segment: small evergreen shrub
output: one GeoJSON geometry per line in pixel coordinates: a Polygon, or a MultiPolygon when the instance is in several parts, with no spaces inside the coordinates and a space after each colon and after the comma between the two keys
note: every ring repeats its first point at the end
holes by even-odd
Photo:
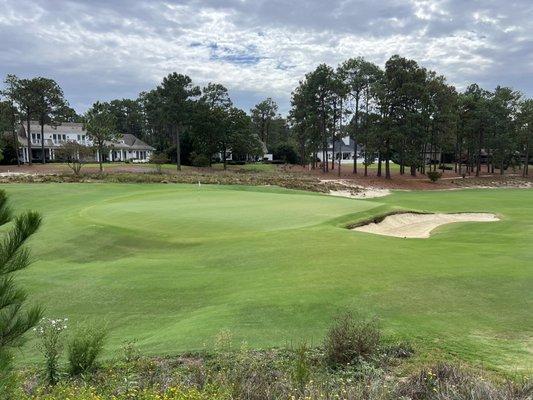
{"type": "Polygon", "coordinates": [[[150,163],[154,164],[156,169],[156,172],[160,174],[162,171],[162,165],[169,162],[167,155],[163,153],[154,153],[150,159],[150,163]]]}
{"type": "Polygon", "coordinates": [[[92,371],[96,369],[98,356],[102,353],[103,348],[107,334],[105,328],[90,326],[88,327],[79,327],[70,339],[68,343],[68,353],[69,373],[73,376],[92,371]]]}
{"type": "Polygon", "coordinates": [[[326,361],[329,366],[334,368],[340,366],[356,363],[361,360],[368,359],[374,355],[379,348],[381,337],[381,332],[376,319],[364,320],[358,319],[351,313],[344,313],[335,320],[333,325],[329,330],[326,336],[324,344],[326,361]]]}
{"type": "Polygon", "coordinates": [[[442,173],[437,171],[430,171],[426,173],[431,182],[435,182],[439,180],[442,176],[442,173]]]}
{"type": "Polygon", "coordinates": [[[210,160],[208,156],[204,154],[191,153],[191,164],[196,167],[206,167],[210,165],[210,160]]]}

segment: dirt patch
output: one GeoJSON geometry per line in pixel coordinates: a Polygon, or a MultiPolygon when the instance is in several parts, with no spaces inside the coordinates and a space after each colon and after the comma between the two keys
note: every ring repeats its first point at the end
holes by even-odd
{"type": "Polygon", "coordinates": [[[431,231],[440,226],[446,224],[460,222],[492,222],[500,220],[494,214],[488,213],[464,213],[448,214],[442,213],[430,214],[408,213],[400,213],[386,216],[382,221],[370,223],[353,228],[356,231],[403,238],[426,238],[430,237],[431,231]]]}

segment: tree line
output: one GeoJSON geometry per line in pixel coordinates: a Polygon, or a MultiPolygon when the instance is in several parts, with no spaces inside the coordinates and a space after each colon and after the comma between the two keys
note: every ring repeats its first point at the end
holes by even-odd
{"type": "MultiPolygon", "coordinates": [[[[367,176],[370,164],[377,163],[377,176],[391,177],[390,163],[398,163],[401,175],[408,171],[412,175],[451,167],[459,174],[481,174],[483,168],[492,173],[496,170],[502,174],[508,167],[521,168],[524,176],[528,174],[533,132],[533,100],[510,88],[499,86],[490,92],[473,83],[460,93],[447,82],[445,77],[420,66],[416,61],[394,55],[381,67],[362,58],[348,59],[335,68],[322,64],[303,78],[292,93],[291,108],[287,119],[280,117],[276,103],[270,98],[261,101],[247,113],[234,105],[225,86],[211,82],[201,89],[186,75],[171,72],[156,88],[140,93],[136,99],[117,99],[106,102],[97,102],[83,115],[78,115],[68,104],[61,88],[54,80],[40,77],[22,80],[14,75],[7,75],[0,105],[0,132],[13,132],[3,138],[3,154],[6,162],[18,162],[16,130],[21,123],[30,131],[30,121],[38,120],[42,134],[45,124],[59,124],[63,122],[84,122],[88,135],[102,155],[107,141],[117,138],[119,134],[132,134],[155,146],[160,157],[176,163],[178,171],[182,163],[206,167],[215,161],[227,164],[227,154],[231,152],[233,160],[258,160],[268,151],[277,160],[320,168],[325,172],[337,168],[339,175],[342,163],[341,142],[348,135],[352,140],[354,154],[352,173],[359,173],[358,168],[367,176]],[[332,148],[334,156],[330,157],[327,150],[332,148]],[[358,165],[357,158],[363,159],[362,166],[358,165]]],[[[27,147],[32,148],[29,134],[27,147]]]]}
{"type": "Polygon", "coordinates": [[[394,55],[386,63],[384,69],[362,58],[347,59],[335,69],[323,63],[305,76],[293,92],[289,117],[292,132],[302,161],[310,154],[312,168],[318,168],[317,155],[323,153],[321,167],[325,173],[336,166],[340,175],[342,156],[329,158],[327,150],[340,151],[341,138],[348,136],[353,139],[354,147],[353,173],[358,173],[357,156],[363,159],[364,176],[368,175],[368,166],[377,162],[377,175],[382,176],[383,164],[386,178],[391,178],[390,162],[398,163],[401,175],[408,169],[411,175],[447,167],[440,154],[448,158],[448,162],[457,173],[474,173],[479,176],[484,164],[488,173],[498,169],[502,175],[509,166],[522,168],[523,176],[527,175],[533,131],[533,100],[524,98],[520,93],[510,88],[498,86],[492,92],[473,84],[460,93],[447,82],[445,77],[418,65],[417,61],[394,55]]]}
{"type": "MultiPolygon", "coordinates": [[[[0,103],[0,132],[10,132],[3,139],[3,154],[6,162],[20,162],[17,156],[18,151],[17,130],[22,123],[27,131],[28,148],[32,149],[30,121],[38,120],[42,137],[45,124],[58,125],[64,122],[82,122],[98,153],[104,154],[106,142],[118,138],[120,134],[133,134],[157,148],[159,157],[176,163],[178,171],[183,163],[206,167],[216,160],[227,166],[227,154],[232,153],[232,160],[256,160],[263,156],[268,146],[275,146],[286,141],[289,135],[285,120],[278,113],[278,106],[272,99],[268,98],[260,102],[247,113],[234,106],[226,87],[217,83],[210,83],[202,88],[193,84],[191,78],[183,74],[171,73],[154,89],[140,93],[137,99],[117,99],[106,102],[96,102],[84,115],[79,115],[69,106],[61,88],[54,80],[40,77],[28,79],[21,79],[14,75],[8,75],[5,81],[5,88],[1,93],[3,99],[0,103]]],[[[43,141],[42,143],[42,163],[46,162],[43,141]]]]}

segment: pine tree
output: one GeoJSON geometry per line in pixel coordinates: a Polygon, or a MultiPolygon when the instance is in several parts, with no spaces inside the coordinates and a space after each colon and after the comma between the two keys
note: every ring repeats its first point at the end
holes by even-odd
{"type": "MultiPolygon", "coordinates": [[[[26,292],[15,284],[15,273],[26,268],[31,262],[30,253],[25,244],[29,237],[35,233],[41,224],[41,216],[35,212],[27,212],[14,218],[12,227],[0,242],[0,393],[7,393],[11,375],[12,350],[23,343],[25,333],[35,326],[42,316],[42,308],[37,306],[24,307],[27,297],[26,292]]],[[[12,214],[7,204],[7,197],[4,191],[0,191],[0,226],[12,221],[12,214]]]]}

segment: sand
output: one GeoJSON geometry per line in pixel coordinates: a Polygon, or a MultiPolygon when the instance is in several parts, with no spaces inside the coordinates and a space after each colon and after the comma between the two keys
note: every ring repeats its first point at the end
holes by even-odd
{"type": "Polygon", "coordinates": [[[333,183],[346,188],[345,189],[331,190],[329,192],[330,195],[334,196],[358,199],[373,198],[386,196],[392,193],[389,189],[378,188],[376,187],[368,187],[360,186],[349,180],[337,179],[321,179],[320,182],[323,183],[333,183]]]}
{"type": "Polygon", "coordinates": [[[354,228],[356,231],[403,238],[429,238],[431,231],[440,226],[446,224],[458,222],[492,222],[500,220],[494,214],[486,213],[466,213],[446,214],[442,213],[430,214],[403,213],[388,216],[382,221],[378,223],[372,223],[354,228]]]}
{"type": "Polygon", "coordinates": [[[387,189],[374,188],[366,187],[360,187],[358,191],[344,190],[330,190],[329,194],[333,196],[345,197],[350,198],[359,199],[372,198],[383,197],[388,195],[392,192],[387,189]]]}

